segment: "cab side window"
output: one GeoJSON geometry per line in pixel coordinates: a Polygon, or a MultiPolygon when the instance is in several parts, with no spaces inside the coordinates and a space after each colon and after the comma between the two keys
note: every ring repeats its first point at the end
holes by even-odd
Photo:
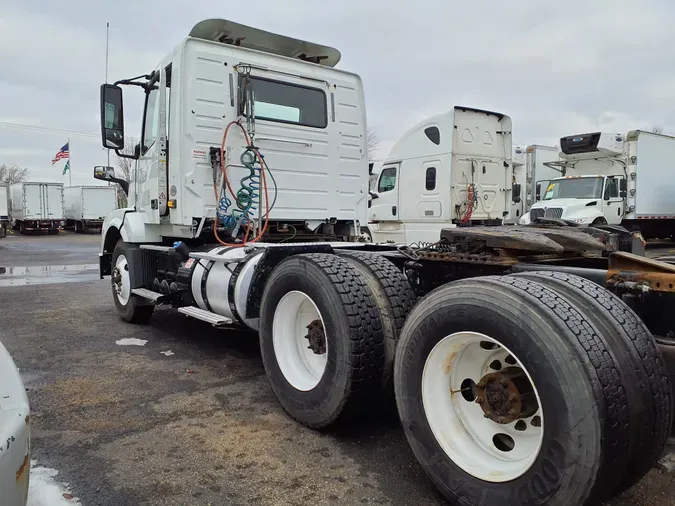
{"type": "Polygon", "coordinates": [[[382,193],[390,191],[394,189],[396,185],[396,181],[397,173],[396,167],[391,167],[387,168],[384,168],[381,173],[378,185],[378,193],[382,193]]]}
{"type": "Polygon", "coordinates": [[[607,200],[614,198],[619,198],[619,180],[616,178],[612,178],[607,180],[606,186],[605,188],[604,199],[607,200]]]}

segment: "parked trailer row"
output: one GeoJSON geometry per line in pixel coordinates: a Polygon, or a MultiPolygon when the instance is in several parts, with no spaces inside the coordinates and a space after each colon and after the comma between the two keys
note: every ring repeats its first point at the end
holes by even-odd
{"type": "Polygon", "coordinates": [[[24,182],[9,186],[0,184],[0,237],[4,237],[9,226],[22,233],[38,231],[46,231],[50,234],[58,234],[62,224],[79,232],[90,230],[100,230],[106,216],[117,208],[117,197],[116,188],[109,186],[84,186],[66,187],[61,183],[24,182]]]}
{"type": "MultiPolygon", "coordinates": [[[[115,177],[113,167],[95,167],[96,179],[120,183],[128,195],[129,207],[111,212],[104,223],[100,257],[100,277],[110,276],[113,303],[124,321],[148,324],[158,304],[221,328],[244,327],[258,332],[265,373],[282,408],[298,422],[319,431],[381,407],[394,396],[405,435],[422,468],[450,503],[466,506],[537,505],[595,505],[634,485],[660,457],[672,425],[673,390],[662,350],[652,335],[671,336],[675,325],[661,316],[673,310],[675,266],[622,251],[634,249],[636,237],[620,227],[572,225],[562,220],[541,218],[531,226],[440,227],[432,243],[413,247],[360,243],[368,209],[367,130],[363,89],[359,76],[334,68],[341,56],[338,50],[217,19],[201,22],[150,74],[101,87],[101,127],[103,146],[136,160],[139,175],[130,185],[115,177]],[[136,113],[149,119],[141,146],[134,154],[124,153],[123,85],[141,86],[147,94],[145,107],[168,114],[136,113]]],[[[440,147],[436,159],[417,159],[402,148],[400,160],[385,160],[378,180],[400,173],[403,182],[423,166],[424,180],[436,170],[438,185],[451,147],[462,170],[444,184],[455,184],[451,200],[437,201],[467,219],[461,201],[475,190],[485,203],[474,205],[475,219],[488,220],[498,199],[506,205],[514,189],[496,168],[510,156],[510,120],[498,114],[461,108],[439,118],[436,131],[422,124],[409,137],[440,147]],[[485,131],[492,132],[492,146],[479,161],[465,154],[475,139],[490,147],[485,131]]],[[[372,200],[371,209],[398,215],[400,202],[382,197],[372,200]]],[[[417,208],[424,215],[435,207],[431,197],[417,208]]],[[[664,349],[672,349],[673,339],[660,336],[664,349]]]]}

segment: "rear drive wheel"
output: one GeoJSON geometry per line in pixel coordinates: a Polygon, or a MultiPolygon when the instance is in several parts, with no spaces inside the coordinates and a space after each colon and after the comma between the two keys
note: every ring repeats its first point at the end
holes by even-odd
{"type": "Polygon", "coordinates": [[[548,271],[525,273],[516,275],[545,285],[563,295],[600,330],[608,351],[613,355],[627,393],[630,415],[631,433],[636,436],[631,451],[631,460],[623,480],[618,487],[619,491],[629,488],[640,480],[657,462],[664,450],[671,424],[672,393],[664,360],[650,332],[636,314],[620,299],[603,287],[581,277],[564,273],[548,271]]]}
{"type": "Polygon", "coordinates": [[[513,277],[483,277],[454,282],[434,290],[412,310],[401,333],[394,371],[397,404],[406,436],[420,464],[445,497],[454,504],[492,506],[508,504],[549,505],[594,504],[604,497],[607,486],[622,475],[627,464],[628,415],[625,409],[626,397],[615,367],[593,325],[560,295],[538,283],[513,277]]]}
{"type": "Polygon", "coordinates": [[[344,250],[337,253],[347,260],[360,274],[372,293],[375,299],[380,316],[384,337],[384,356],[383,387],[389,392],[393,393],[393,365],[400,332],[410,311],[415,304],[417,298],[406,276],[391,262],[382,256],[372,253],[344,250]]]}
{"type": "Polygon", "coordinates": [[[122,319],[128,322],[143,324],[148,322],[154,311],[154,305],[142,305],[142,299],[131,294],[130,271],[130,253],[134,248],[120,239],[117,243],[114,250],[112,260],[112,268],[111,279],[113,299],[116,307],[122,319]]]}
{"type": "Polygon", "coordinates": [[[260,313],[260,338],[263,363],[272,388],[280,403],[290,416],[310,428],[321,429],[368,406],[373,394],[380,390],[384,360],[384,349],[381,322],[372,295],[353,267],[338,256],[326,254],[307,254],[293,256],[280,263],[271,274],[264,290],[260,313]]]}

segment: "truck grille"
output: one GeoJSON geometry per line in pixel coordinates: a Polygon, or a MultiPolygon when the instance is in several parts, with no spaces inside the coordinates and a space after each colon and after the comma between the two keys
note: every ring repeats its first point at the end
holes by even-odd
{"type": "Polygon", "coordinates": [[[530,219],[533,223],[536,219],[541,217],[545,218],[560,219],[563,213],[563,208],[551,208],[543,209],[539,208],[537,209],[531,209],[530,214],[530,219]]]}
{"type": "Polygon", "coordinates": [[[547,208],[545,211],[545,218],[552,218],[559,219],[561,218],[563,213],[563,209],[561,208],[547,208]]]}

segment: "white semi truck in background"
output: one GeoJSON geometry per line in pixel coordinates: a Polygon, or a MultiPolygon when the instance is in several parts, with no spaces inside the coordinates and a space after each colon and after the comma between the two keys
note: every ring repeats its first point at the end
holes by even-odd
{"type": "MultiPolygon", "coordinates": [[[[316,431],[381,409],[393,397],[411,450],[440,492],[453,504],[495,506],[506,504],[596,505],[644,477],[663,451],[672,421],[672,391],[662,353],[645,324],[665,337],[675,326],[667,319],[650,317],[654,304],[671,304],[664,283],[675,280],[667,265],[616,252],[623,231],[581,230],[567,225],[440,228],[434,244],[415,247],[381,246],[359,241],[366,220],[369,181],[365,97],[359,76],[334,68],[341,56],[336,49],[213,18],[202,22],[153,69],[142,76],[101,86],[102,145],[136,161],[130,183],[116,177],[113,167],[94,167],[95,178],[120,184],[128,196],[128,207],[111,212],[104,221],[100,257],[100,277],[110,276],[112,301],[122,319],[135,324],[149,323],[158,304],[221,328],[245,327],[257,332],[265,372],[279,404],[292,418],[316,431]],[[123,86],[140,88],[145,95],[145,110],[132,111],[136,119],[146,117],[140,143],[133,153],[125,153],[123,86]],[[632,297],[633,310],[615,295],[632,297]],[[609,274],[620,264],[620,277],[609,274]]],[[[384,163],[373,205],[379,217],[490,221],[502,219],[509,203],[511,142],[510,119],[500,114],[458,108],[411,132],[384,163]],[[399,215],[397,196],[409,186],[420,198],[399,215]]]]}
{"type": "Polygon", "coordinates": [[[451,110],[424,120],[409,130],[396,142],[383,162],[369,211],[368,232],[373,242],[390,242],[405,244],[437,238],[441,229],[451,226],[463,226],[489,224],[501,224],[508,215],[513,197],[513,184],[511,176],[511,118],[505,114],[460,106],[456,106],[451,110]]]}
{"type": "Polygon", "coordinates": [[[559,170],[560,175],[547,181],[540,194],[541,200],[533,205],[523,222],[532,221],[538,218],[557,218],[587,225],[609,224],[622,226],[630,230],[640,231],[644,238],[669,238],[675,234],[675,173],[673,169],[675,157],[675,137],[636,130],[626,134],[593,132],[561,138],[560,161],[549,164],[559,170]]]}
{"type": "Polygon", "coordinates": [[[0,238],[5,238],[10,225],[9,202],[9,189],[8,185],[4,184],[0,184],[0,238]]]}
{"type": "Polygon", "coordinates": [[[19,230],[22,234],[31,231],[47,231],[50,235],[58,234],[64,218],[64,187],[62,183],[42,182],[22,182],[10,186],[11,208],[11,220],[13,228],[19,230]]]}
{"type": "Polygon", "coordinates": [[[89,230],[101,230],[106,216],[117,208],[117,191],[115,186],[91,185],[87,186],[64,187],[65,228],[72,228],[77,233],[89,230]]]}

